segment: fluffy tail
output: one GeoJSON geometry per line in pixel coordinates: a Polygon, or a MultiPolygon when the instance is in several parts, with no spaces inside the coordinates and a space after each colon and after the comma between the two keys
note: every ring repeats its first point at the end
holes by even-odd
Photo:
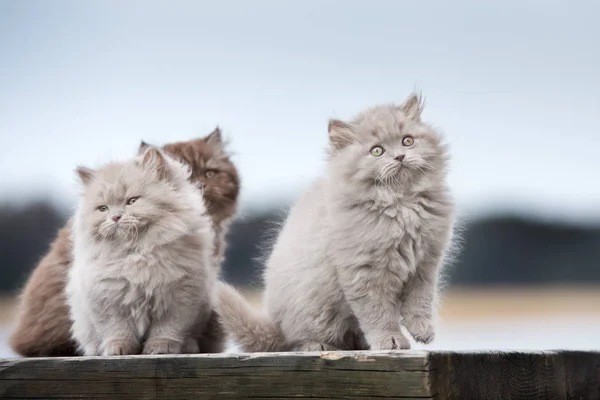
{"type": "Polygon", "coordinates": [[[232,336],[240,346],[244,352],[268,352],[287,351],[288,346],[282,332],[273,322],[253,308],[242,296],[239,292],[229,285],[220,282],[219,293],[219,298],[217,308],[223,325],[227,333],[232,336]]]}

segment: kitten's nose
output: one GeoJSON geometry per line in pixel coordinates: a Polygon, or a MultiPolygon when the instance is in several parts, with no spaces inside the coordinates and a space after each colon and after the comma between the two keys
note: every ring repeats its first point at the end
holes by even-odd
{"type": "Polygon", "coordinates": [[[405,156],[404,154],[400,155],[399,155],[395,157],[396,160],[400,162],[402,162],[404,160],[405,156]]]}
{"type": "Polygon", "coordinates": [[[121,218],[121,215],[114,215],[113,217],[112,215],[112,219],[114,222],[118,222],[121,218]]]}

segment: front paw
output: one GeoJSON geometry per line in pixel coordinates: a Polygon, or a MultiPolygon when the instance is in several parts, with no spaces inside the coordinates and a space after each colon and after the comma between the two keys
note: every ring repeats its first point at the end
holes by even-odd
{"type": "Polygon", "coordinates": [[[151,338],[145,343],[142,354],[180,354],[182,351],[182,343],[171,339],[163,338],[151,338]]]}
{"type": "Polygon", "coordinates": [[[135,340],[129,339],[117,339],[113,340],[109,340],[104,347],[103,356],[109,356],[130,355],[139,354],[139,344],[135,340]]]}
{"type": "Polygon", "coordinates": [[[403,320],[403,324],[407,329],[416,341],[426,344],[431,343],[434,339],[435,336],[433,322],[432,324],[431,318],[428,318],[420,316],[414,317],[408,317],[403,320]]]}
{"type": "Polygon", "coordinates": [[[200,352],[199,344],[197,339],[189,337],[185,340],[185,342],[182,348],[182,353],[185,354],[195,354],[200,352]]]}
{"type": "Polygon", "coordinates": [[[401,333],[403,332],[396,332],[377,335],[370,338],[369,343],[372,350],[399,350],[410,349],[410,341],[401,333]]]}

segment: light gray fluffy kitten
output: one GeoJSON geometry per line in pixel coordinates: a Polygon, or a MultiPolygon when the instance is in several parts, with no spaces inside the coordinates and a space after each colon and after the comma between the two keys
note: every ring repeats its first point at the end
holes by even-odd
{"type": "Polygon", "coordinates": [[[448,154],[440,135],[430,126],[421,121],[422,103],[420,96],[412,95],[401,106],[387,105],[368,109],[349,123],[333,120],[329,124],[329,158],[326,171],[294,205],[276,241],[265,271],[264,313],[258,313],[229,285],[221,285],[218,308],[226,330],[237,340],[244,351],[255,352],[265,351],[366,350],[409,349],[410,343],[401,330],[401,322],[418,342],[429,343],[434,337],[434,316],[440,271],[451,242],[454,220],[454,205],[446,183],[448,154]]]}
{"type": "Polygon", "coordinates": [[[74,261],[69,273],[66,291],[73,325],[72,334],[84,355],[164,354],[199,351],[198,344],[189,336],[205,327],[212,308],[211,301],[217,277],[217,268],[212,266],[213,236],[211,220],[206,212],[201,192],[188,178],[191,172],[184,165],[170,158],[156,148],[149,148],[144,154],[126,162],[112,162],[96,170],[81,167],[76,170],[85,187],[73,223],[74,261]]]}

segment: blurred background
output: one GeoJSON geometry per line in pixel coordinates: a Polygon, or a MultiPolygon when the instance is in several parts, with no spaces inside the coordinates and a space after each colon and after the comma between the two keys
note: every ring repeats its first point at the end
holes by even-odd
{"type": "Polygon", "coordinates": [[[440,329],[433,349],[600,349],[600,56],[600,3],[593,1],[555,1],[507,0],[495,3],[462,0],[421,2],[333,0],[271,1],[54,1],[0,0],[0,357],[13,355],[5,342],[15,318],[16,295],[53,238],[73,210],[78,196],[73,171],[77,164],[96,165],[109,159],[131,157],[141,139],[158,144],[204,136],[218,124],[228,138],[243,180],[240,213],[231,232],[224,279],[243,287],[259,303],[260,265],[254,262],[267,229],[322,170],[329,117],[346,119],[376,103],[400,102],[416,87],[428,97],[424,119],[442,130],[452,146],[451,183],[465,228],[463,249],[457,262],[449,268],[440,313],[440,329]]]}

